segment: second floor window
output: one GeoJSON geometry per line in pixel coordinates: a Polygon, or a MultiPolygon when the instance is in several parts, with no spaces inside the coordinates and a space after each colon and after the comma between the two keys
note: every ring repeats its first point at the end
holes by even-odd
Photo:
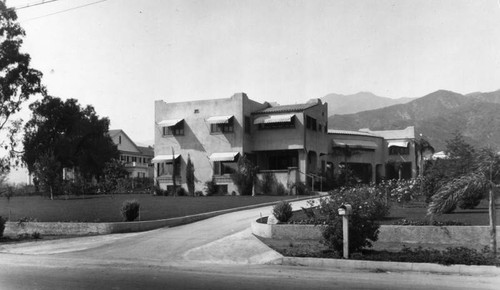
{"type": "Polygon", "coordinates": [[[317,130],[317,123],[316,119],[306,115],[306,125],[307,129],[309,129],[315,131],[317,130]]]}
{"type": "Polygon", "coordinates": [[[251,118],[249,116],[245,116],[244,118],[245,126],[245,133],[250,134],[251,134],[251,118]]]}
{"type": "Polygon", "coordinates": [[[409,151],[409,146],[405,147],[394,146],[390,146],[389,149],[389,155],[409,155],[410,149],[409,151]]]}
{"type": "Polygon", "coordinates": [[[211,133],[230,133],[234,132],[233,118],[230,118],[227,123],[215,124],[211,124],[211,133]]]}
{"type": "Polygon", "coordinates": [[[163,134],[164,136],[168,135],[179,136],[183,136],[184,134],[184,121],[182,121],[173,126],[167,127],[163,127],[163,134]]]}

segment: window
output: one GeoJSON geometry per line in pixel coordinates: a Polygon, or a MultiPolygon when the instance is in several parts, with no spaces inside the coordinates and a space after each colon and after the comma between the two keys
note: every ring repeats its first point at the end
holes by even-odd
{"type": "Polygon", "coordinates": [[[316,119],[306,115],[306,125],[307,129],[309,129],[315,131],[317,130],[317,123],[316,119]]]}
{"type": "Polygon", "coordinates": [[[217,124],[211,124],[211,133],[230,133],[234,132],[233,118],[230,118],[227,123],[217,124]]]}
{"type": "Polygon", "coordinates": [[[250,134],[251,134],[251,118],[249,116],[245,116],[244,120],[245,124],[245,133],[250,134]]]}
{"type": "Polygon", "coordinates": [[[132,161],[130,162],[137,162],[137,157],[132,157],[132,161]]]}
{"type": "Polygon", "coordinates": [[[199,113],[199,109],[195,109],[194,112],[196,114],[198,114],[199,113]]]}
{"type": "Polygon", "coordinates": [[[318,132],[322,132],[323,130],[322,129],[322,125],[320,124],[318,124],[318,132]]]}
{"type": "Polygon", "coordinates": [[[121,144],[122,143],[122,139],[121,134],[118,139],[118,144],[121,144]]]}
{"type": "Polygon", "coordinates": [[[237,169],[237,162],[235,161],[217,161],[215,162],[214,163],[214,175],[218,175],[231,174],[235,173],[237,169]]]}
{"type": "Polygon", "coordinates": [[[268,129],[274,129],[291,128],[295,128],[295,126],[294,117],[293,119],[292,117],[290,122],[269,123],[267,123],[259,124],[259,130],[268,129]]]}
{"type": "MultiPolygon", "coordinates": [[[[172,176],[174,172],[174,170],[173,163],[171,162],[167,163],[158,163],[157,166],[157,175],[160,176],[165,175],[172,176]]],[[[176,176],[180,176],[180,162],[175,162],[175,172],[176,176]]]]}
{"type": "Polygon", "coordinates": [[[298,155],[296,151],[291,151],[293,152],[276,152],[276,153],[269,156],[269,170],[280,170],[287,169],[290,167],[298,167],[298,155]]]}
{"type": "Polygon", "coordinates": [[[179,136],[183,136],[184,134],[184,122],[183,120],[176,124],[177,125],[167,127],[163,127],[163,134],[164,136],[168,135],[179,136]]]}
{"type": "Polygon", "coordinates": [[[409,151],[409,147],[390,146],[389,149],[389,155],[409,155],[410,149],[409,151]]]}

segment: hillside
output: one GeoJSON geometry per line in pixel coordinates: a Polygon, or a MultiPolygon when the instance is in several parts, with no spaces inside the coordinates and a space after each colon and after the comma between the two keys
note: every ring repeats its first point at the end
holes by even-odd
{"type": "Polygon", "coordinates": [[[329,94],[320,99],[323,101],[328,103],[328,115],[332,116],[335,114],[350,114],[368,110],[371,110],[385,107],[397,104],[406,103],[414,99],[404,98],[394,99],[383,97],[377,96],[369,92],[360,92],[355,94],[350,95],[334,94],[329,94]]]}
{"type": "Polygon", "coordinates": [[[403,129],[412,125],[416,127],[417,134],[423,134],[438,151],[445,149],[445,141],[451,138],[454,132],[459,131],[463,134],[467,141],[476,146],[481,147],[490,145],[500,151],[500,101],[500,91],[488,93],[475,93],[464,96],[450,91],[440,90],[405,104],[396,105],[374,110],[345,115],[336,115],[329,118],[330,127],[335,129],[356,130],[363,128],[368,128],[375,130],[403,129]]]}

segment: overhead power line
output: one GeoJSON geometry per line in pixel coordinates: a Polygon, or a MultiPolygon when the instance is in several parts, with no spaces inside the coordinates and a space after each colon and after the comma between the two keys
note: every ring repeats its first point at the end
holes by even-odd
{"type": "Polygon", "coordinates": [[[44,1],[33,4],[27,4],[24,6],[14,7],[15,10],[19,10],[33,7],[41,5],[46,4],[57,1],[59,0],[46,0],[48,1],[44,1]]]}
{"type": "MultiPolygon", "coordinates": [[[[58,11],[44,15],[28,19],[23,20],[20,22],[25,22],[42,18],[55,15],[82,8],[104,2],[108,0],[99,0],[101,1],[97,1],[70,8],[58,11]]],[[[59,1],[57,0],[51,0],[51,2],[55,1],[59,1]]]]}

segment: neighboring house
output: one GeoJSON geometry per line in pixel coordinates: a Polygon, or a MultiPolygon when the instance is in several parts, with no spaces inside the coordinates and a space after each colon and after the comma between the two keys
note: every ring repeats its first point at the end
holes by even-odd
{"type": "Polygon", "coordinates": [[[415,130],[413,126],[410,126],[402,130],[392,130],[372,131],[368,129],[360,129],[360,132],[370,133],[384,138],[386,146],[385,152],[387,157],[385,161],[386,165],[385,177],[388,179],[404,179],[415,178],[417,175],[417,168],[415,146],[415,130]]]}
{"type": "Polygon", "coordinates": [[[440,151],[435,153],[429,158],[427,158],[431,160],[442,159],[447,159],[449,158],[448,153],[447,155],[445,151],[440,151]]]}
{"type": "Polygon", "coordinates": [[[249,99],[244,93],[238,93],[229,98],[188,102],[168,103],[161,101],[155,101],[155,156],[153,160],[155,167],[155,177],[160,186],[167,189],[173,185],[173,173],[176,172],[176,183],[185,187],[185,168],[188,157],[192,160],[195,170],[196,190],[202,190],[206,181],[214,179],[223,192],[238,193],[230,175],[235,172],[238,158],[244,154],[260,168],[261,172],[273,172],[278,181],[288,187],[299,181],[308,182],[307,176],[311,176],[325,169],[318,155],[327,143],[327,104],[322,104],[318,98],[304,104],[281,106],[273,106],[268,103],[259,103],[249,99]]]}
{"type": "Polygon", "coordinates": [[[125,163],[125,168],[129,173],[129,177],[138,178],[153,178],[153,166],[151,161],[154,156],[154,151],[152,147],[147,147],[137,146],[128,136],[123,130],[119,129],[117,130],[109,130],[109,134],[113,141],[117,146],[120,153],[120,160],[125,163]]]}

